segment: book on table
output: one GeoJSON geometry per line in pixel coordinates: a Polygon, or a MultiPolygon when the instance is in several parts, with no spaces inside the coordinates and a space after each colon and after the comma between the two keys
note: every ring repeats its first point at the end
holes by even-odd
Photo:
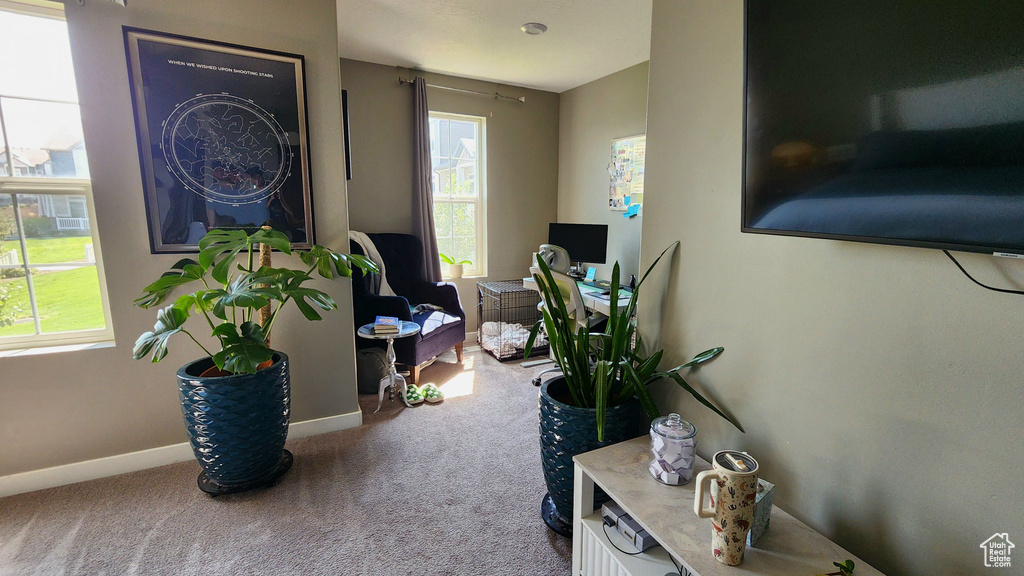
{"type": "Polygon", "coordinates": [[[398,318],[386,316],[377,316],[373,327],[374,333],[381,334],[398,333],[400,328],[400,322],[398,318]]]}

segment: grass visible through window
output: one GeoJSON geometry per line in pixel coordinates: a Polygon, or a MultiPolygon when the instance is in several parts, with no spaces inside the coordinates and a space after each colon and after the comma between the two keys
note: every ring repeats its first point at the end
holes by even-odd
{"type": "MultiPolygon", "coordinates": [[[[97,269],[91,265],[70,269],[46,268],[46,263],[85,261],[85,246],[92,243],[90,237],[61,237],[48,239],[27,239],[26,243],[29,251],[40,321],[43,333],[48,333],[92,329],[102,329],[105,325],[100,293],[97,269]]],[[[15,324],[0,329],[0,337],[31,335],[35,332],[29,296],[24,278],[10,278],[0,282],[8,291],[11,297],[6,306],[19,308],[18,319],[15,324]]]]}
{"type": "Polygon", "coordinates": [[[86,246],[92,244],[92,238],[88,236],[76,236],[72,237],[62,237],[39,239],[26,239],[29,261],[31,265],[47,263],[59,263],[85,261],[86,257],[86,246]]]}

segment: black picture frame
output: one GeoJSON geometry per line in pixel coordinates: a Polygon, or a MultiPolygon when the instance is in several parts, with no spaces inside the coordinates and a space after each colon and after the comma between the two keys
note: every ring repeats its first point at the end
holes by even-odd
{"type": "Polygon", "coordinates": [[[315,242],[313,215],[304,56],[128,27],[123,30],[152,254],[198,252],[198,241],[210,228],[253,230],[266,224],[287,235],[295,248],[310,248],[315,242]]]}
{"type": "Polygon", "coordinates": [[[343,131],[346,171],[346,180],[352,180],[352,164],[351,153],[350,128],[348,106],[348,97],[347,90],[342,90],[343,125],[343,131]]]}

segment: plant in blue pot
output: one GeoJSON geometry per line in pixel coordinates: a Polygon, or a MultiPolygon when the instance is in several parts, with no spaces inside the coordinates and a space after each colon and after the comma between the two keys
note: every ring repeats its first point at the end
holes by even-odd
{"type": "MultiPolygon", "coordinates": [[[[539,273],[533,275],[542,297],[541,318],[533,327],[524,354],[529,357],[535,339],[543,328],[561,375],[546,381],[540,390],[539,421],[542,462],[548,492],[542,500],[542,518],[554,532],[571,537],[573,496],[573,457],[578,454],[637,437],[643,433],[660,412],[648,388],[653,383],[667,379],[673,380],[701,403],[742,431],[742,427],[703,396],[682,378],[681,371],[711,361],[725,349],[718,346],[701,353],[688,362],[667,370],[658,370],[664,350],[644,355],[643,338],[637,330],[635,313],[640,289],[650,273],[669,249],[665,250],[651,265],[633,290],[626,306],[619,306],[620,283],[618,262],[613,268],[609,294],[610,313],[603,328],[578,321],[565,305],[569,298],[543,259],[537,259],[539,273]]],[[[594,498],[598,506],[609,498],[598,488],[594,498]]]]}
{"type": "Polygon", "coordinates": [[[226,494],[274,484],[291,467],[292,455],[284,448],[289,422],[290,400],[290,376],[288,355],[269,346],[270,336],[280,313],[291,302],[310,321],[320,321],[320,312],[338,308],[328,293],[303,285],[317,274],[328,279],[351,276],[352,265],[368,273],[378,271],[374,263],[362,256],[338,253],[317,245],[307,251],[295,251],[304,266],[300,269],[270,267],[270,249],[292,255],[288,237],[267,227],[252,233],[241,230],[211,230],[199,243],[198,258],[179,260],[134,302],[145,309],[162,305],[179,286],[198,285],[199,290],[176,297],[173,303],[159,309],[154,329],[139,336],[133,351],[135,360],[150,356],[155,363],[166,357],[169,340],[179,334],[189,337],[202,351],[205,357],[182,366],[177,373],[182,413],[193,451],[203,470],[198,479],[199,488],[212,495],[226,494]],[[218,348],[209,349],[195,336],[203,332],[215,338],[218,348]]]}

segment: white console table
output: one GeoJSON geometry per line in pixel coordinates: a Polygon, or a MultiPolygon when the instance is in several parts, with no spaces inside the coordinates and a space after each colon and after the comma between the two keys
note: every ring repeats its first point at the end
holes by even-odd
{"type": "MultiPolygon", "coordinates": [[[[694,481],[682,486],[668,486],[655,481],[646,470],[650,461],[649,438],[646,436],[575,456],[575,472],[573,530],[573,576],[663,576],[677,572],[671,556],[694,576],[810,576],[837,571],[832,562],[851,559],[856,563],[854,576],[876,576],[882,573],[774,505],[769,529],[758,542],[757,547],[747,547],[743,563],[736,567],[727,566],[714,559],[711,552],[711,519],[699,519],[693,511],[694,481]],[[593,508],[594,484],[599,486],[662,545],[635,556],[624,554],[611,545],[602,527],[601,512],[593,508]]],[[[698,457],[694,473],[711,468],[707,462],[698,457]]],[[[622,538],[610,527],[608,532],[622,548],[622,538]]]]}

